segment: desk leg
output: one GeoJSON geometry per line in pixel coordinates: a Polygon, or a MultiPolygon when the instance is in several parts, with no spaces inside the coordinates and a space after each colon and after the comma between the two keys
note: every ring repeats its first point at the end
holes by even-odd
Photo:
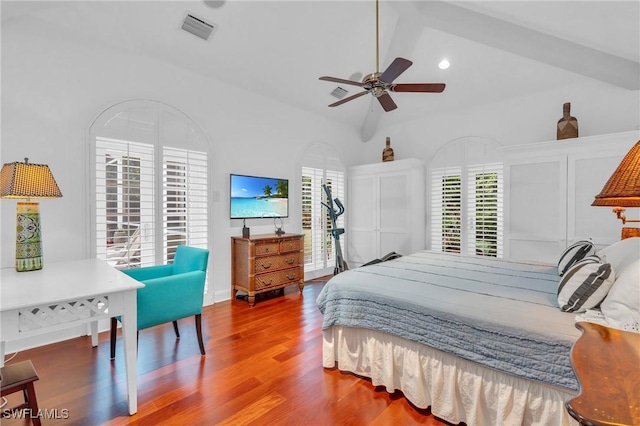
{"type": "Polygon", "coordinates": [[[92,347],[97,347],[98,345],[98,321],[94,321],[90,323],[90,329],[91,337],[92,347]]]}
{"type": "Polygon", "coordinates": [[[124,348],[126,376],[129,408],[129,414],[132,415],[137,412],[137,341],[137,307],[136,290],[131,290],[124,293],[124,304],[123,315],[121,316],[123,344],[124,348]]]}

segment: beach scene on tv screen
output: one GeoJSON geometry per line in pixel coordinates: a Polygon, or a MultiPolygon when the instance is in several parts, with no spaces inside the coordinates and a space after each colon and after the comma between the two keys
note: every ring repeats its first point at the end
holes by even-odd
{"type": "Polygon", "coordinates": [[[251,218],[274,217],[288,217],[288,181],[283,179],[270,178],[247,176],[231,175],[231,218],[251,218]]]}

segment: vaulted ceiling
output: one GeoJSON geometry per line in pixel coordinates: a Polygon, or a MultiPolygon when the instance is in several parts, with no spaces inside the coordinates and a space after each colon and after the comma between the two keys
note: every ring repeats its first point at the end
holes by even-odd
{"type": "MultiPolygon", "coordinates": [[[[375,99],[368,95],[334,108],[326,106],[338,100],[329,94],[339,85],[317,80],[325,75],[349,79],[375,71],[375,0],[341,1],[255,1],[233,0],[212,2],[196,1],[63,1],[27,2],[2,0],[2,37],[10,36],[12,26],[26,26],[44,37],[56,37],[152,57],[354,127],[365,141],[370,138],[381,120],[401,122],[436,112],[448,111],[553,89],[586,78],[627,90],[640,90],[640,1],[380,1],[380,69],[384,70],[395,57],[405,57],[415,63],[396,82],[443,82],[448,86],[442,94],[393,93],[398,110],[384,113],[375,99]],[[214,32],[207,42],[180,29],[187,12],[215,26],[214,32]],[[438,69],[438,62],[446,57],[452,65],[446,70],[438,69]]],[[[342,85],[352,95],[360,89],[342,85]]]]}

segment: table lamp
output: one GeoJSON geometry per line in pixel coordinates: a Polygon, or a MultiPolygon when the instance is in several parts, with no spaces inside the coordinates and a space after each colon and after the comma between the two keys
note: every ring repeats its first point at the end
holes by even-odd
{"type": "MultiPolygon", "coordinates": [[[[630,149],[603,188],[600,194],[596,195],[592,206],[609,206],[614,207],[613,211],[624,225],[628,222],[640,222],[640,220],[628,220],[624,214],[626,207],[640,207],[640,140],[630,149]]],[[[622,239],[636,236],[640,237],[640,228],[622,227],[622,239]]]]}
{"type": "Polygon", "coordinates": [[[50,170],[47,165],[29,163],[26,157],[24,163],[17,162],[4,164],[0,172],[0,198],[26,199],[25,203],[21,201],[17,202],[16,262],[16,270],[20,272],[37,270],[42,269],[43,265],[39,206],[38,202],[31,202],[30,198],[55,198],[63,196],[50,170]]]}

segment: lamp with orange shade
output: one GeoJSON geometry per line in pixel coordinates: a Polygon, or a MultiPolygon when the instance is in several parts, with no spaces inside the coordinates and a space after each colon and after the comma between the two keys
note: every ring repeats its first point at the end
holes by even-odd
{"type": "MultiPolygon", "coordinates": [[[[631,207],[640,207],[640,141],[638,141],[625,156],[603,188],[600,194],[596,195],[592,206],[607,206],[614,207],[613,211],[622,222],[624,224],[631,222],[640,222],[640,220],[631,220],[627,219],[624,213],[626,208],[631,207]]],[[[622,227],[622,239],[636,236],[640,237],[640,228],[622,227]]]]}
{"type": "Polygon", "coordinates": [[[30,201],[31,198],[55,198],[63,196],[50,170],[47,165],[29,163],[26,157],[24,163],[17,162],[4,164],[0,172],[0,198],[21,199],[26,199],[26,202],[17,202],[16,247],[16,270],[20,272],[37,270],[42,269],[43,265],[39,203],[30,201]]]}

